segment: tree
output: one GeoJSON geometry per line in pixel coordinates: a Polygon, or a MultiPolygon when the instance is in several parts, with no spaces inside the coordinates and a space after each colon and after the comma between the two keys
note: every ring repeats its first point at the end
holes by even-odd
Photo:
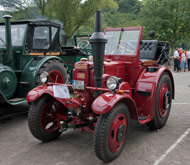
{"type": "Polygon", "coordinates": [[[27,15],[32,15],[33,11],[36,12],[37,12],[36,9],[39,9],[43,17],[44,15],[45,17],[45,11],[47,4],[50,0],[0,0],[0,6],[4,7],[5,9],[9,11],[18,13],[22,15],[23,14],[29,16],[27,15]]]}
{"type": "Polygon", "coordinates": [[[18,11],[19,10],[23,10],[31,5],[32,1],[33,0],[0,0],[0,6],[4,7],[6,9],[10,10],[14,10],[18,11]]]}
{"type": "Polygon", "coordinates": [[[169,42],[171,46],[171,54],[173,54],[173,52],[176,42],[185,39],[189,37],[190,29],[189,18],[190,20],[190,11],[188,6],[190,6],[190,1],[184,0],[147,0],[144,4],[141,14],[141,21],[145,28],[145,31],[154,30],[155,30],[156,34],[156,38],[160,40],[164,40],[169,42]]]}
{"type": "Polygon", "coordinates": [[[141,2],[138,0],[116,0],[117,4],[118,2],[119,8],[119,12],[125,13],[130,14],[128,13],[132,14],[139,15],[141,7],[141,2]]]}
{"type": "Polygon", "coordinates": [[[113,8],[117,9],[118,7],[117,3],[113,0],[87,0],[84,2],[81,0],[58,0],[54,0],[49,2],[48,4],[48,8],[47,13],[46,13],[48,17],[52,19],[56,19],[60,20],[63,24],[63,29],[66,33],[68,38],[70,38],[74,33],[77,30],[83,25],[87,22],[89,21],[89,20],[94,14],[96,10],[102,10],[106,8],[113,8]]]}
{"type": "Polygon", "coordinates": [[[42,15],[45,16],[45,10],[49,0],[34,0],[35,3],[40,10],[42,15]]]}

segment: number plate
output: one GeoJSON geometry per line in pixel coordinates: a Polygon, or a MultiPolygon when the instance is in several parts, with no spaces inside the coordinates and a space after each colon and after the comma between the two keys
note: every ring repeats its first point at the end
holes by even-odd
{"type": "Polygon", "coordinates": [[[85,86],[84,81],[74,80],[72,82],[72,87],[73,89],[84,90],[85,88],[85,86]]]}

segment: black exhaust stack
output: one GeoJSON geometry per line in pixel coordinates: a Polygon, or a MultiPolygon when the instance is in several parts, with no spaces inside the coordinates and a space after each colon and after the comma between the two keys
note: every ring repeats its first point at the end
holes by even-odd
{"type": "MultiPolygon", "coordinates": [[[[102,77],[103,63],[104,57],[105,45],[107,42],[107,40],[103,32],[102,31],[102,22],[101,11],[96,11],[95,18],[94,32],[91,37],[89,41],[90,41],[92,48],[93,57],[94,65],[94,86],[97,87],[102,87],[102,77]]],[[[96,91],[95,93],[95,97],[98,97],[101,93],[101,91],[96,91]]]]}

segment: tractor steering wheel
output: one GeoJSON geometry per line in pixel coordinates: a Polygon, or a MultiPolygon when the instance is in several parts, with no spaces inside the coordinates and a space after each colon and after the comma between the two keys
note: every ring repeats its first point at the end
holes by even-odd
{"type": "Polygon", "coordinates": [[[124,51],[132,52],[130,53],[135,53],[134,50],[135,46],[134,48],[134,45],[129,42],[121,40],[120,39],[120,43],[124,43],[126,45],[122,46],[120,44],[118,45],[120,50],[122,53],[123,54],[126,52],[124,51]],[[132,49],[133,50],[125,48],[128,46],[130,46],[132,49]]]}
{"type": "Polygon", "coordinates": [[[4,40],[0,37],[0,41],[4,44],[5,47],[6,45],[6,44],[4,40]]]}
{"type": "Polygon", "coordinates": [[[77,44],[77,48],[78,47],[82,49],[86,48],[89,44],[89,41],[87,40],[83,40],[81,41],[77,44]]]}

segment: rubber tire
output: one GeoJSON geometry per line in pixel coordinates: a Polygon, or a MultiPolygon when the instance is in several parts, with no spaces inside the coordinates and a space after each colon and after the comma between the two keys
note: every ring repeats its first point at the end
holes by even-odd
{"type": "Polygon", "coordinates": [[[172,101],[172,96],[173,92],[172,89],[172,85],[171,80],[168,74],[166,73],[164,73],[161,77],[158,83],[157,89],[156,92],[155,100],[154,115],[154,119],[148,123],[147,124],[150,128],[155,129],[159,129],[163,127],[166,123],[170,113],[172,101]],[[161,87],[163,83],[167,83],[168,85],[169,91],[171,92],[170,103],[171,103],[168,109],[168,111],[167,115],[163,118],[160,117],[158,108],[159,104],[159,94],[161,87]]]}
{"type": "Polygon", "coordinates": [[[93,139],[93,144],[96,156],[101,160],[107,163],[117,158],[120,154],[126,142],[126,138],[121,148],[116,152],[115,153],[111,152],[110,151],[108,144],[108,140],[109,132],[111,126],[114,119],[119,113],[123,113],[126,115],[128,128],[127,133],[129,129],[129,119],[130,117],[129,112],[127,106],[123,103],[119,103],[109,112],[105,114],[99,116],[99,118],[97,122],[93,139]]]}
{"type": "Polygon", "coordinates": [[[28,115],[28,123],[29,129],[33,136],[41,141],[46,142],[48,142],[57,139],[60,135],[61,134],[58,130],[54,132],[50,133],[45,132],[41,126],[40,119],[40,115],[42,110],[44,106],[48,101],[54,99],[50,96],[44,95],[30,105],[28,115]]]}
{"type": "Polygon", "coordinates": [[[60,60],[54,59],[50,59],[52,60],[49,60],[42,65],[38,73],[36,82],[36,86],[38,86],[42,84],[40,80],[40,74],[44,71],[48,72],[48,73],[52,71],[53,70],[57,70],[62,73],[65,82],[64,82],[65,84],[67,79],[68,80],[67,83],[69,83],[70,77],[68,73],[68,69],[66,65],[62,62],[60,60]]]}

